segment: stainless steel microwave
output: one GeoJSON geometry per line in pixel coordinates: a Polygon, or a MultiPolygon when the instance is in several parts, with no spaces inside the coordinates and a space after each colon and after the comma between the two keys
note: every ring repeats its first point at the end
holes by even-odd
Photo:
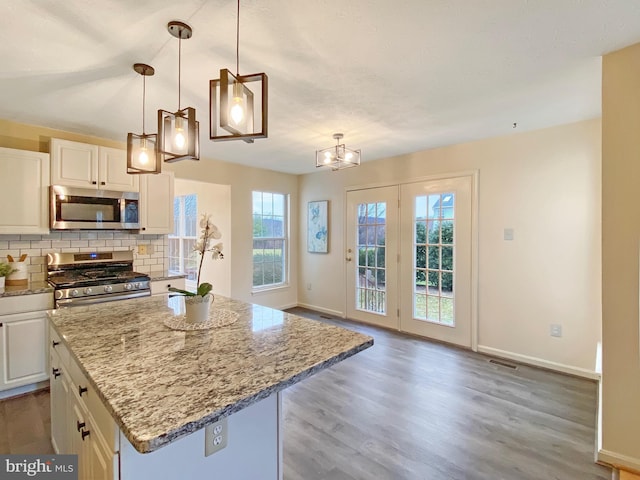
{"type": "Polygon", "coordinates": [[[59,186],[50,186],[50,221],[52,230],[131,230],[140,228],[139,193],[88,189],[59,186]]]}

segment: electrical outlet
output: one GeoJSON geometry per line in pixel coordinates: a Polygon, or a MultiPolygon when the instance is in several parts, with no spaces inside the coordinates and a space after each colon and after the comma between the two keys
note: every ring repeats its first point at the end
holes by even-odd
{"type": "Polygon", "coordinates": [[[558,324],[551,324],[550,327],[550,335],[553,337],[562,337],[562,326],[558,324]]]}
{"type": "Polygon", "coordinates": [[[514,239],[514,229],[512,228],[505,228],[504,231],[504,240],[507,241],[513,241],[514,239]]]}
{"type": "Polygon", "coordinates": [[[312,290],[312,285],[311,283],[307,283],[307,290],[310,290],[308,291],[312,290]]]}
{"type": "Polygon", "coordinates": [[[216,422],[205,427],[205,456],[211,455],[223,449],[227,446],[228,438],[228,428],[227,419],[226,417],[216,422]]]}
{"type": "Polygon", "coordinates": [[[138,245],[138,254],[141,255],[147,255],[147,245],[138,245]]]}

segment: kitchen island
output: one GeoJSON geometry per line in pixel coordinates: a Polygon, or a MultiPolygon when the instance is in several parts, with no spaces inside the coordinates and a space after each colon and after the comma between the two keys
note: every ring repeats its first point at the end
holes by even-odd
{"type": "Polygon", "coordinates": [[[275,480],[282,477],[281,390],[372,345],[371,337],[276,310],[217,296],[212,308],[238,313],[238,320],[230,326],[198,331],[177,331],[166,327],[164,322],[183,315],[183,298],[162,295],[50,311],[51,357],[52,441],[58,453],[79,453],[81,473],[91,479],[200,478],[239,480],[275,480]],[[210,447],[220,429],[224,429],[225,448],[205,457],[205,446],[210,447]],[[204,427],[212,425],[220,426],[215,433],[204,427]],[[218,421],[228,416],[226,425],[218,421]]]}

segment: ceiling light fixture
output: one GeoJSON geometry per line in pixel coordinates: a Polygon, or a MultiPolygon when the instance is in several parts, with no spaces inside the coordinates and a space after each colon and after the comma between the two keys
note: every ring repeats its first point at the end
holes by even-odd
{"type": "Polygon", "coordinates": [[[181,41],[192,37],[192,30],[190,26],[180,21],[170,21],[167,26],[169,33],[179,39],[178,76],[178,110],[174,113],[158,109],[158,133],[159,139],[158,152],[167,163],[188,159],[193,160],[199,160],[199,123],[196,119],[196,112],[194,108],[188,107],[181,109],[181,41]]]}
{"type": "Polygon", "coordinates": [[[252,144],[256,138],[268,138],[268,76],[264,73],[259,73],[241,76],[239,72],[239,28],[240,0],[237,0],[236,51],[236,74],[234,75],[227,69],[220,69],[220,79],[210,80],[210,138],[214,141],[234,140],[239,139],[252,144]],[[260,112],[260,117],[256,118],[256,112],[260,112]]]}
{"type": "Polygon", "coordinates": [[[146,89],[146,76],[152,76],[155,72],[154,68],[148,65],[141,63],[137,63],[133,65],[134,71],[141,75],[143,80],[142,111],[142,134],[128,133],[127,138],[127,173],[132,174],[156,174],[161,172],[161,163],[160,156],[156,154],[157,134],[145,134],[145,111],[146,89]]]}
{"type": "Polygon", "coordinates": [[[329,167],[333,170],[339,170],[360,165],[361,157],[361,151],[347,148],[344,144],[340,144],[340,140],[345,136],[341,133],[336,133],[332,136],[336,141],[336,145],[334,146],[316,151],[316,167],[329,167]]]}

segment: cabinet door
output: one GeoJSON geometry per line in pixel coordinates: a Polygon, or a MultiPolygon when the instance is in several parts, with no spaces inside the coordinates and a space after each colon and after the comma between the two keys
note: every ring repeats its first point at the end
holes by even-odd
{"type": "Polygon", "coordinates": [[[73,187],[98,188],[98,146],[88,144],[57,139],[52,139],[50,147],[51,161],[51,183],[54,185],[61,185],[73,187]]]}
{"type": "Polygon", "coordinates": [[[139,184],[138,175],[133,175],[127,174],[127,152],[124,150],[106,147],[99,147],[99,188],[105,190],[128,191],[133,191],[137,192],[139,189],[139,184]]]}
{"type": "Polygon", "coordinates": [[[140,186],[141,233],[150,234],[167,234],[173,232],[173,208],[174,186],[174,177],[173,172],[164,172],[154,175],[141,175],[140,186]]]}
{"type": "Polygon", "coordinates": [[[87,415],[80,403],[77,397],[73,392],[69,392],[68,401],[68,413],[69,441],[68,443],[69,451],[66,453],[78,455],[78,478],[87,480],[92,478],[89,459],[90,453],[87,436],[81,436],[87,427],[87,415]]]}
{"type": "Polygon", "coordinates": [[[51,442],[56,453],[60,454],[64,454],[68,453],[68,434],[67,401],[69,394],[69,390],[66,377],[66,372],[63,367],[61,360],[55,351],[51,348],[50,357],[50,399],[51,413],[50,417],[51,421],[51,442]]]}
{"type": "Polygon", "coordinates": [[[32,312],[23,314],[7,315],[0,317],[3,325],[2,348],[4,367],[0,375],[0,390],[12,388],[46,380],[50,377],[47,370],[48,357],[46,347],[46,325],[47,319],[46,312],[32,312]]]}
{"type": "Polygon", "coordinates": [[[3,181],[0,191],[0,234],[49,234],[49,219],[48,208],[50,167],[49,154],[4,148],[0,148],[0,177],[3,181]]]}
{"type": "Polygon", "coordinates": [[[87,448],[88,458],[86,464],[90,472],[88,478],[95,480],[113,480],[114,476],[114,470],[113,466],[114,454],[108,451],[102,444],[100,440],[90,417],[89,417],[86,431],[90,434],[84,439],[88,441],[87,448]]]}

